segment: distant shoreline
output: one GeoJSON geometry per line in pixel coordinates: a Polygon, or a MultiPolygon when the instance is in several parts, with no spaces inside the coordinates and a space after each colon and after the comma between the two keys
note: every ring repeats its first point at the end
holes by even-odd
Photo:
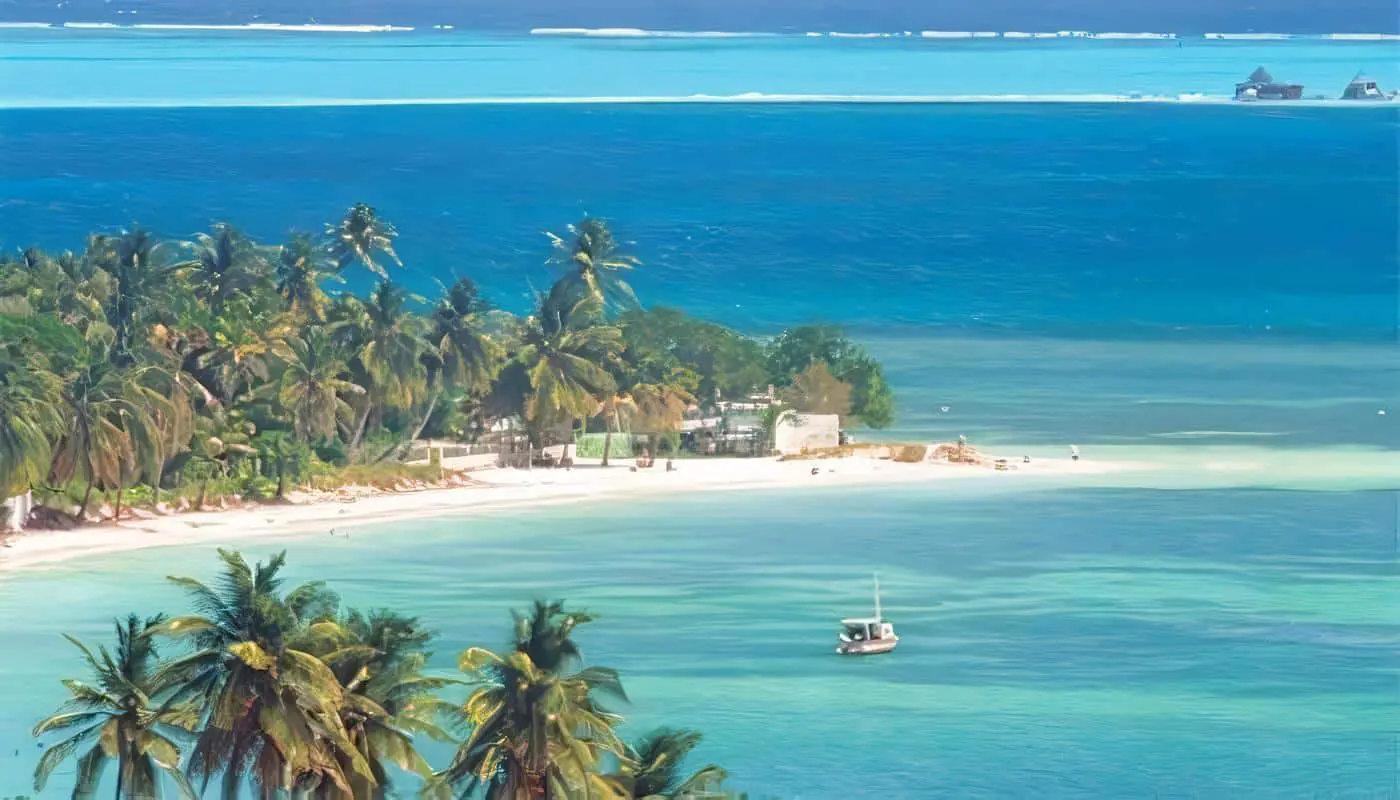
{"type": "Polygon", "coordinates": [[[985,466],[940,462],[900,463],[863,457],[835,459],[780,461],[775,458],[716,458],[679,460],[676,472],[667,472],[663,464],[635,472],[627,461],[619,460],[607,470],[585,461],[577,469],[491,469],[472,473],[473,486],[390,492],[371,491],[293,495],[293,502],[279,505],[250,504],[224,510],[179,513],[84,526],[66,531],[34,531],[16,535],[0,551],[0,574],[57,565],[77,559],[155,547],[200,544],[227,545],[288,536],[350,532],[367,525],[431,518],[463,516],[492,511],[531,509],[581,502],[615,503],[621,500],[706,491],[771,490],[940,483],[949,480],[1012,480],[1018,477],[1096,475],[1142,468],[1134,463],[1040,459],[1002,473],[985,466]]]}
{"type": "Polygon", "coordinates": [[[361,34],[396,33],[460,33],[480,36],[615,39],[661,38],[672,39],[796,38],[801,39],[909,39],[945,42],[966,40],[1029,41],[1099,41],[1122,42],[1221,41],[1263,42],[1268,41],[1308,41],[1367,42],[1400,40],[1400,33],[1362,31],[1318,33],[1263,32],[1180,32],[1059,30],[926,30],[858,31],[811,30],[749,31],[651,29],[632,27],[537,27],[526,30],[509,29],[497,30],[462,28],[452,24],[401,25],[396,24],[251,22],[242,24],[116,21],[14,21],[0,21],[0,29],[86,31],[247,32],[361,34]]]}

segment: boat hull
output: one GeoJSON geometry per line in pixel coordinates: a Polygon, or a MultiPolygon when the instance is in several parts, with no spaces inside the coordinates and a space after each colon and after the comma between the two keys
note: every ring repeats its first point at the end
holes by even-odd
{"type": "Polygon", "coordinates": [[[895,649],[898,639],[879,640],[844,642],[839,645],[836,649],[837,654],[844,655],[871,655],[887,653],[895,649]]]}

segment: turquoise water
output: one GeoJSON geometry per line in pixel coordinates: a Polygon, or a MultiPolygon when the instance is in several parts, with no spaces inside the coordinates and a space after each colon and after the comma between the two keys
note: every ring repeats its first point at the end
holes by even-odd
{"type": "MultiPolygon", "coordinates": [[[[417,613],[443,633],[439,664],[468,644],[496,645],[508,634],[504,609],[550,593],[597,611],[603,619],[582,636],[587,659],[624,670],[635,730],[662,723],[698,727],[708,735],[700,756],[726,764],[742,787],[783,797],[1395,797],[1396,657],[1400,641],[1400,578],[1395,567],[1395,504],[1389,493],[1103,490],[930,489],[730,495],[601,504],[355,530],[350,540],[316,536],[288,541],[293,578],[325,577],[356,605],[385,604],[417,613]],[[832,655],[836,619],[868,608],[870,571],[880,570],[886,614],[896,622],[903,642],[890,657],[853,661],[832,655]]],[[[24,730],[61,697],[56,677],[75,673],[78,663],[57,631],[101,639],[108,614],[179,607],[180,598],[159,579],[164,573],[209,575],[215,562],[206,548],[171,548],[108,557],[0,579],[0,608],[10,657],[0,663],[0,685],[12,687],[0,715],[0,794],[22,792],[35,751],[24,730]]],[[[263,557],[279,545],[262,542],[246,551],[263,557]]]]}
{"type": "Polygon", "coordinates": [[[369,34],[0,29],[0,106],[254,104],[483,98],[689,97],[695,95],[789,94],[813,96],[1122,95],[1134,92],[1175,98],[1183,94],[1226,95],[1259,64],[1268,65],[1278,78],[1306,85],[1308,96],[1336,97],[1358,70],[1365,70],[1389,89],[1400,88],[1400,41],[1209,41],[1195,37],[1178,41],[847,39],[794,37],[738,39],[568,39],[520,36],[485,36],[458,31],[369,34]]]}
{"type": "MultiPolygon", "coordinates": [[[[1129,42],[583,41],[423,34],[339,38],[0,30],[0,245],[75,247],[86,232],[141,222],[178,237],[227,219],[265,241],[319,226],[354,201],[369,200],[400,227],[405,282],[425,292],[453,272],[473,275],[502,306],[523,310],[529,285],[547,282],[545,228],[558,229],[585,211],[608,216],[645,263],[634,282],[640,294],[759,334],[812,319],[842,323],[883,360],[900,402],[895,428],[863,435],[921,441],[959,436],[1013,454],[1062,457],[1075,442],[1088,459],[1150,461],[1154,469],[1079,482],[673,497],[360,528],[351,539],[290,538],[294,577],[329,577],[351,602],[418,612],[443,633],[442,664],[461,646],[502,640],[507,608],[548,593],[586,604],[605,618],[584,639],[589,659],[625,670],[638,728],[666,722],[706,732],[704,756],[731,767],[741,788],[788,797],[1396,797],[1400,582],[1395,491],[1400,485],[1400,360],[1396,359],[1399,115],[1394,107],[1363,110],[1086,103],[559,105],[195,108],[251,100],[267,105],[436,97],[573,97],[787,92],[803,94],[1214,93],[1263,61],[1285,78],[1338,89],[1360,66],[1399,86],[1395,42],[1129,42]],[[851,662],[831,656],[835,619],[865,609],[870,571],[879,570],[904,642],[892,657],[851,662]]],[[[164,574],[211,574],[213,555],[203,547],[147,550],[0,577],[0,796],[23,792],[37,752],[26,730],[62,698],[57,680],[78,666],[60,632],[101,640],[111,615],[179,607],[164,574]]]]}

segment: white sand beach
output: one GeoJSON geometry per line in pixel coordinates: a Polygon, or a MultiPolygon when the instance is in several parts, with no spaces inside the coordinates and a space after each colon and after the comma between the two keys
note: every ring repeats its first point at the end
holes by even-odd
{"type": "Polygon", "coordinates": [[[226,510],[182,513],[87,526],[65,531],[31,531],[10,539],[0,550],[0,572],[57,564],[77,558],[154,547],[205,542],[211,546],[228,545],[254,539],[347,529],[366,524],[583,501],[605,501],[667,493],[923,483],[972,480],[1002,481],[1031,476],[1099,476],[1146,466],[1127,462],[1037,459],[1027,465],[1016,458],[1010,470],[942,462],[906,463],[857,457],[836,459],[780,461],[775,458],[686,459],[676,462],[676,472],[667,472],[662,462],[649,469],[633,470],[627,461],[606,468],[585,460],[573,469],[489,469],[472,472],[470,486],[391,492],[368,490],[331,496],[292,495],[288,504],[250,504],[226,510]]]}

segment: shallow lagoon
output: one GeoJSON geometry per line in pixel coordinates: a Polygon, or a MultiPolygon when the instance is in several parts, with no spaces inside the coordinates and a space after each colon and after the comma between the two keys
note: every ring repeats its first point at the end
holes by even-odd
{"type": "MultiPolygon", "coordinates": [[[[1400,644],[1400,579],[1394,560],[1394,502],[1387,493],[960,489],[955,497],[919,489],[698,496],[355,529],[350,540],[310,535],[289,540],[292,578],[326,577],[351,603],[411,609],[441,631],[440,663],[468,644],[497,644],[507,633],[505,609],[543,594],[567,597],[604,617],[582,638],[589,661],[621,668],[635,705],[626,710],[638,729],[658,724],[693,726],[708,734],[702,754],[733,769],[738,786],[788,797],[1055,796],[1290,796],[1337,793],[1383,796],[1394,779],[1394,652],[1400,644]],[[879,569],[887,614],[898,622],[902,646],[889,658],[850,660],[832,655],[836,619],[869,606],[868,573],[879,569]]],[[[0,728],[0,758],[0,793],[24,792],[34,751],[26,729],[61,698],[57,677],[74,673],[77,660],[57,631],[98,639],[112,613],[179,607],[178,594],[160,580],[165,573],[209,575],[215,560],[203,547],[149,550],[0,578],[0,607],[12,656],[0,664],[0,685],[26,688],[5,698],[0,728]]],[[[281,545],[261,541],[247,551],[265,556],[281,545]]]]}

